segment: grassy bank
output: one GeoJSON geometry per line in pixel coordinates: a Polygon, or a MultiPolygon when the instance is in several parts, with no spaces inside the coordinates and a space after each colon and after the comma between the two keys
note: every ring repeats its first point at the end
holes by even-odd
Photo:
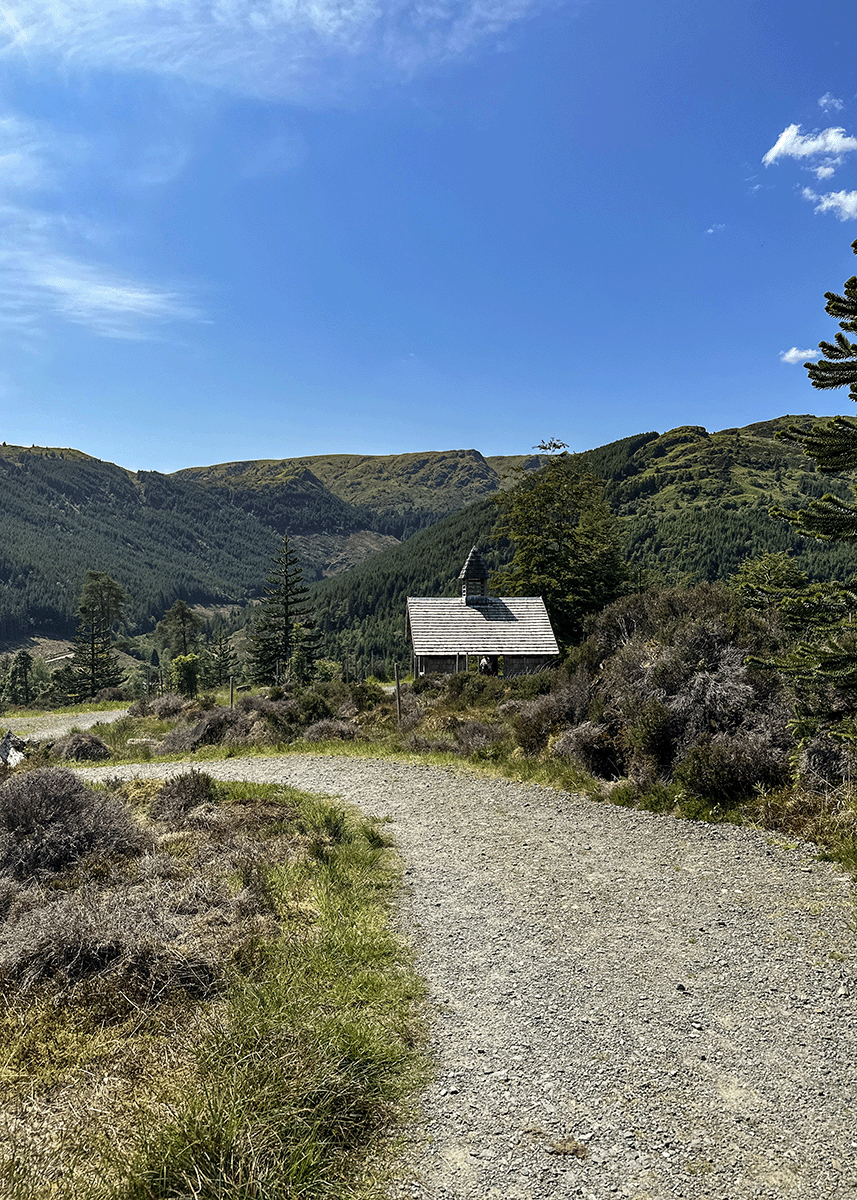
{"type": "MultiPolygon", "coordinates": [[[[45,946],[41,966],[20,949],[16,965],[8,920],[2,955],[5,1000],[0,1098],[5,1148],[0,1174],[0,1193],[11,1200],[145,1200],[187,1197],[233,1200],[368,1196],[377,1193],[378,1151],[394,1131],[406,1097],[425,1072],[420,1045],[421,983],[389,926],[389,909],[398,881],[398,864],[378,826],[321,798],[281,788],[203,783],[199,774],[183,801],[152,784],[125,785],[141,828],[154,839],[141,853],[94,855],[38,882],[50,895],[42,906],[41,925],[76,919],[77,961],[45,946]],[[143,934],[144,954],[132,925],[155,907],[168,926],[161,941],[150,921],[143,934]],[[124,936],[109,921],[124,912],[124,936]],[[80,958],[87,958],[93,969],[80,973],[80,958]]],[[[20,895],[17,910],[20,942],[32,934],[20,895]]],[[[33,880],[19,883],[35,905],[33,880]]]]}

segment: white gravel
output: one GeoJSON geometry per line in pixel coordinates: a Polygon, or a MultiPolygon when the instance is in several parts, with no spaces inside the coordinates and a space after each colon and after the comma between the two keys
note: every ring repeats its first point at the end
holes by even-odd
{"type": "MultiPolygon", "coordinates": [[[[568,794],[452,770],[388,761],[295,755],[199,764],[217,778],[277,781],[341,796],[374,816],[387,816],[406,866],[401,918],[431,989],[431,1029],[438,1070],[411,1131],[393,1192],[398,1197],[529,1200],[681,1197],[689,1200],[790,1197],[857,1198],[857,963],[853,898],[849,881],[836,867],[815,861],[810,847],[757,831],[692,823],[611,807],[568,794]]],[[[122,771],[156,777],[188,768],[154,763],[122,771]]],[[[117,775],[110,767],[85,769],[87,776],[117,775]]]]}

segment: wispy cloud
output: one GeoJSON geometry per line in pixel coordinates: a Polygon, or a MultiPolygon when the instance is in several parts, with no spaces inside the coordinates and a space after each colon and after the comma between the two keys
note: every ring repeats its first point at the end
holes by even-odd
{"type": "Polygon", "coordinates": [[[843,127],[833,127],[805,135],[801,133],[801,125],[791,123],[780,135],[776,142],[763,157],[762,162],[766,167],[783,158],[791,158],[800,160],[819,159],[823,160],[811,168],[821,179],[833,175],[833,168],[842,162],[844,155],[857,150],[857,138],[847,135],[843,127]]]}
{"type": "Polygon", "coordinates": [[[71,68],[151,72],[252,95],[289,96],[334,87],[363,70],[410,74],[424,66],[459,56],[497,36],[550,0],[50,0],[9,0],[0,11],[0,54],[52,57],[71,68]]]}
{"type": "Polygon", "coordinates": [[[69,146],[37,125],[8,114],[0,117],[0,324],[20,335],[36,335],[55,319],[85,327],[99,336],[137,340],[155,337],[166,323],[200,317],[195,305],[178,289],[144,283],[96,260],[95,245],[108,239],[103,229],[45,204],[49,194],[61,192],[69,146]]]}
{"type": "Polygon", "coordinates": [[[725,224],[721,223],[717,223],[712,225],[706,229],[706,233],[710,235],[721,232],[725,229],[725,224]]]}
{"type": "Polygon", "coordinates": [[[787,351],[780,353],[780,360],[785,363],[790,364],[802,364],[808,360],[820,358],[820,351],[811,349],[807,350],[803,350],[793,347],[787,351]]]}
{"type": "Polygon", "coordinates": [[[818,100],[818,104],[825,112],[834,111],[841,111],[844,106],[843,101],[835,97],[828,91],[818,100]]]}
{"type": "Polygon", "coordinates": [[[820,195],[808,188],[803,188],[802,193],[804,198],[815,203],[815,213],[822,213],[832,212],[842,221],[857,219],[857,190],[848,192],[844,190],[820,195]]]}

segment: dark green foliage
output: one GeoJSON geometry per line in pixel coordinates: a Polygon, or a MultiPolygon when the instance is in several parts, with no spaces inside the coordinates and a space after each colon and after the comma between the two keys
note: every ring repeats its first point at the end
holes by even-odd
{"type": "Polygon", "coordinates": [[[296,682],[304,682],[311,677],[313,663],[318,654],[318,640],[313,613],[308,600],[308,590],[303,581],[303,573],[297,555],[291,550],[288,537],[284,537],[280,549],[274,558],[270,575],[262,591],[261,603],[255,616],[251,637],[251,662],[254,681],[261,683],[274,683],[294,675],[296,682]]]}
{"type": "Polygon", "coordinates": [[[101,689],[117,686],[121,679],[121,671],[113,651],[114,627],[121,621],[128,598],[123,588],[105,572],[88,571],[78,606],[78,627],[75,639],[72,667],[75,678],[75,697],[81,699],[92,699],[101,689]]]}
{"type": "Polygon", "coordinates": [[[516,596],[535,595],[543,598],[559,641],[566,644],[579,638],[584,619],[620,595],[626,578],[621,528],[604,499],[604,483],[589,472],[582,470],[575,456],[569,455],[560,442],[539,449],[562,451],[550,454],[540,470],[525,474],[514,488],[496,498],[501,511],[495,535],[500,541],[509,540],[515,549],[510,565],[492,578],[492,588],[496,593],[516,596]]]}
{"type": "Polygon", "coordinates": [[[260,586],[277,539],[271,529],[229,503],[228,497],[210,493],[193,483],[150,472],[133,473],[71,450],[59,457],[41,448],[0,447],[0,501],[4,515],[4,536],[0,564],[0,640],[35,632],[65,637],[74,631],[76,595],[67,582],[77,580],[96,562],[108,575],[122,580],[130,595],[127,617],[130,627],[151,627],[178,596],[189,602],[242,601],[260,586]]]}
{"type": "Polygon", "coordinates": [[[192,610],[183,600],[178,599],[155,627],[155,639],[158,645],[168,650],[174,656],[186,656],[196,648],[204,623],[199,615],[192,610]]]}
{"type": "Polygon", "coordinates": [[[14,776],[0,786],[0,870],[19,880],[56,874],[74,865],[87,855],[126,855],[140,853],[150,841],[139,829],[127,804],[106,792],[93,792],[71,771],[58,768],[45,768],[14,776]]]}
{"type": "Polygon", "coordinates": [[[202,669],[203,679],[206,686],[223,687],[238,671],[238,659],[228,634],[225,630],[220,630],[214,637],[209,645],[205,647],[202,658],[202,669]]]}

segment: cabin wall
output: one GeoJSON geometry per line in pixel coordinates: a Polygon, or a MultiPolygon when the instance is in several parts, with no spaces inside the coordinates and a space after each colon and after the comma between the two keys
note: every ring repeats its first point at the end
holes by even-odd
{"type": "Polygon", "coordinates": [[[503,658],[503,676],[508,677],[518,675],[534,674],[549,667],[557,662],[556,657],[531,655],[515,655],[505,654],[503,658]]]}

